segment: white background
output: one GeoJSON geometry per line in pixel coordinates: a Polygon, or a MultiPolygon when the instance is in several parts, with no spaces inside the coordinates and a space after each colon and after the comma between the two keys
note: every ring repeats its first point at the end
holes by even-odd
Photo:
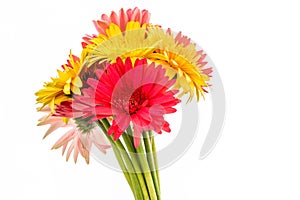
{"type": "Polygon", "coordinates": [[[50,147],[58,137],[50,137],[46,140],[41,140],[46,127],[35,127],[39,115],[35,111],[35,93],[50,76],[54,76],[56,68],[64,63],[71,48],[78,54],[82,35],[95,32],[91,21],[100,17],[100,13],[108,13],[112,10],[118,11],[121,7],[128,8],[136,6],[147,9],[152,13],[151,21],[164,27],[170,27],[175,31],[182,31],[203,47],[213,60],[223,80],[227,99],[227,115],[222,137],[215,149],[205,160],[198,160],[200,149],[200,142],[198,138],[185,156],[173,165],[161,172],[162,190],[163,200],[180,199],[197,199],[212,200],[229,199],[233,200],[274,199],[299,199],[300,174],[299,89],[300,45],[299,6],[296,0],[275,1],[257,0],[246,1],[236,0],[219,1],[215,0],[205,1],[145,1],[62,0],[41,1],[35,0],[13,0],[0,2],[0,54],[1,58],[0,85],[1,90],[0,109],[1,136],[0,145],[1,162],[0,167],[0,199],[115,199],[132,199],[130,190],[121,174],[111,170],[92,160],[90,165],[86,165],[81,158],[76,165],[70,160],[67,164],[59,151],[50,151],[50,147]]]}

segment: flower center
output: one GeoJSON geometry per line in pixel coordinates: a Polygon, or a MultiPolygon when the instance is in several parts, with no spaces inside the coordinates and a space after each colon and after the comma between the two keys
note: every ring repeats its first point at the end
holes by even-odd
{"type": "Polygon", "coordinates": [[[131,96],[129,100],[129,111],[130,115],[134,114],[139,110],[140,110],[143,105],[147,99],[146,95],[143,92],[141,88],[138,88],[138,89],[134,91],[134,92],[131,96]]]}
{"type": "Polygon", "coordinates": [[[114,108],[124,112],[130,115],[134,114],[144,106],[145,105],[142,105],[146,103],[147,97],[144,93],[141,88],[138,88],[132,93],[128,91],[122,91],[121,94],[117,95],[116,98],[114,98],[112,105],[114,108]]]}

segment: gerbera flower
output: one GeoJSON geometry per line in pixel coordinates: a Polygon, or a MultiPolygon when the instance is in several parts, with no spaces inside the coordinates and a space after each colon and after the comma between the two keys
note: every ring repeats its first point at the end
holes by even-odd
{"type": "Polygon", "coordinates": [[[141,132],[149,130],[153,130],[158,133],[163,131],[170,132],[169,124],[164,120],[164,114],[174,113],[176,109],[172,107],[181,101],[173,96],[179,91],[171,90],[170,89],[176,80],[170,80],[165,74],[165,69],[152,63],[148,66],[146,58],[141,60],[137,59],[133,66],[132,61],[129,57],[123,62],[121,58],[117,58],[116,63],[108,65],[106,71],[100,70],[96,71],[98,79],[88,79],[89,88],[83,90],[83,96],[76,95],[74,99],[74,109],[78,110],[82,109],[86,116],[93,116],[92,121],[113,116],[112,125],[108,131],[109,135],[114,134],[114,139],[117,140],[130,124],[133,123],[134,129],[134,143],[137,148],[140,142],[141,132]]]}
{"type": "Polygon", "coordinates": [[[98,40],[93,41],[91,41],[99,36],[100,34],[99,38],[102,38],[102,36],[106,36],[109,37],[116,34],[109,27],[113,24],[119,28],[121,32],[125,32],[127,29],[127,23],[130,22],[138,22],[142,26],[145,24],[149,24],[150,14],[147,10],[141,10],[136,7],[137,8],[131,9],[124,11],[123,7],[119,12],[119,15],[113,11],[111,13],[109,17],[105,14],[102,15],[100,20],[93,21],[95,27],[98,32],[98,35],[87,35],[83,38],[84,42],[83,41],[82,45],[84,49],[88,44],[92,44],[98,40]]]}
{"type": "Polygon", "coordinates": [[[146,37],[147,33],[146,26],[141,26],[140,22],[128,22],[127,25],[126,32],[122,33],[120,28],[114,24],[110,24],[109,29],[108,27],[108,32],[114,32],[115,35],[113,37],[105,38],[100,41],[92,40],[94,41],[93,45],[89,45],[85,50],[88,55],[85,63],[89,66],[95,63],[104,63],[106,62],[111,63],[115,62],[116,58],[120,57],[124,59],[128,57],[135,58],[146,58],[148,54],[151,54],[158,45],[156,44],[161,41],[154,38],[146,37]]]}
{"type": "Polygon", "coordinates": [[[179,97],[187,93],[191,94],[190,95],[190,99],[192,99],[196,93],[197,101],[200,97],[206,91],[205,89],[208,85],[209,78],[212,71],[211,68],[204,69],[204,66],[208,63],[203,61],[206,55],[202,50],[198,51],[196,49],[196,44],[192,43],[188,37],[182,35],[180,31],[174,38],[174,36],[169,28],[166,32],[159,28],[153,28],[149,30],[149,37],[157,38],[152,40],[161,40],[157,48],[153,53],[147,56],[147,58],[153,61],[160,63],[167,68],[167,75],[171,78],[175,77],[176,79],[175,89],[179,89],[182,88],[183,90],[179,97]]]}
{"type": "Polygon", "coordinates": [[[210,85],[208,83],[212,68],[205,68],[206,62],[204,61],[206,54],[201,50],[197,52],[196,45],[197,44],[191,43],[190,39],[180,33],[175,36],[171,33],[170,29],[165,31],[158,27],[150,27],[142,26],[137,22],[129,22],[125,32],[122,32],[118,26],[111,24],[107,29],[107,33],[115,33],[108,38],[102,35],[102,39],[98,41],[96,40],[89,48],[85,49],[88,53],[86,64],[90,66],[96,63],[110,62],[114,62],[117,57],[124,59],[127,57],[136,58],[146,58],[162,65],[167,71],[167,75],[171,78],[176,78],[176,84],[174,85],[174,89],[183,89],[179,96],[180,97],[187,93],[190,93],[190,101],[196,94],[197,100],[207,92],[206,88],[210,85]]]}
{"type": "Polygon", "coordinates": [[[62,102],[66,101],[70,99],[72,94],[80,94],[80,87],[82,87],[82,82],[78,75],[81,69],[82,64],[82,60],[77,57],[70,52],[69,59],[66,64],[62,66],[63,70],[57,70],[59,76],[55,78],[51,78],[52,80],[51,82],[47,82],[44,84],[44,88],[35,93],[37,97],[36,101],[43,104],[41,108],[45,107],[47,105],[51,106],[50,107],[53,113],[56,105],[58,105],[62,102]]]}
{"type": "Polygon", "coordinates": [[[45,138],[59,128],[65,127],[70,129],[53,145],[52,149],[57,149],[62,147],[62,155],[64,155],[67,148],[66,159],[68,161],[72,151],[75,164],[79,154],[84,158],[87,164],[89,163],[90,153],[92,145],[95,145],[98,149],[104,153],[107,151],[105,150],[111,147],[101,131],[97,126],[97,125],[89,123],[85,120],[89,127],[89,131],[87,128],[81,121],[70,119],[66,124],[62,117],[54,116],[50,116],[48,115],[38,120],[40,121],[38,126],[45,125],[50,125],[49,129],[48,129],[43,138],[45,138]],[[83,127],[84,129],[80,128],[83,127]]]}

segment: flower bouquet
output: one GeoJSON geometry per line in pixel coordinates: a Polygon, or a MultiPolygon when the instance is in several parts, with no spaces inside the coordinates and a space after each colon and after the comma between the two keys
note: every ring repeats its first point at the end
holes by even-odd
{"type": "Polygon", "coordinates": [[[39,121],[39,125],[51,125],[44,136],[44,138],[59,128],[68,126],[69,130],[51,147],[55,149],[62,148],[62,153],[68,160],[73,152],[73,158],[76,163],[79,154],[89,163],[92,145],[104,153],[111,147],[136,200],[148,199],[153,200],[161,199],[161,193],[158,164],[154,135],[166,132],[171,132],[170,125],[165,119],[165,115],[176,112],[175,106],[181,102],[180,98],[184,95],[189,95],[189,100],[195,98],[199,100],[207,91],[208,83],[212,69],[204,66],[208,63],[204,61],[206,54],[201,50],[197,50],[196,45],[187,37],[180,33],[175,34],[169,29],[165,30],[160,26],[149,23],[150,15],[148,11],[135,8],[126,10],[122,9],[118,13],[112,12],[110,16],[103,14],[99,20],[93,21],[98,34],[88,35],[83,37],[81,56],[77,57],[70,52],[68,60],[57,73],[56,77],[45,83],[42,89],[35,93],[37,97],[37,103],[41,105],[37,110],[46,113],[39,121]]]}

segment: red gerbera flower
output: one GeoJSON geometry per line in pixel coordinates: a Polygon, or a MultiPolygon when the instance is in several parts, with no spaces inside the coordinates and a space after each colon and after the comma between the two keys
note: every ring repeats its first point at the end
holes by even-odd
{"type": "Polygon", "coordinates": [[[165,70],[161,65],[157,66],[152,62],[149,66],[146,59],[136,60],[133,67],[131,59],[127,58],[124,63],[120,58],[117,58],[116,63],[108,65],[106,71],[100,70],[95,71],[98,79],[89,78],[87,82],[90,87],[82,90],[84,96],[75,96],[73,108],[76,110],[83,108],[83,114],[85,117],[94,116],[91,121],[93,121],[113,116],[112,125],[108,131],[109,135],[114,134],[114,139],[117,140],[132,122],[134,129],[134,143],[136,148],[139,144],[141,135],[143,131],[153,130],[158,133],[163,131],[170,132],[169,123],[165,121],[164,114],[175,113],[176,109],[172,107],[181,101],[173,96],[179,91],[170,89],[176,80],[170,80],[165,74],[165,70]]]}

